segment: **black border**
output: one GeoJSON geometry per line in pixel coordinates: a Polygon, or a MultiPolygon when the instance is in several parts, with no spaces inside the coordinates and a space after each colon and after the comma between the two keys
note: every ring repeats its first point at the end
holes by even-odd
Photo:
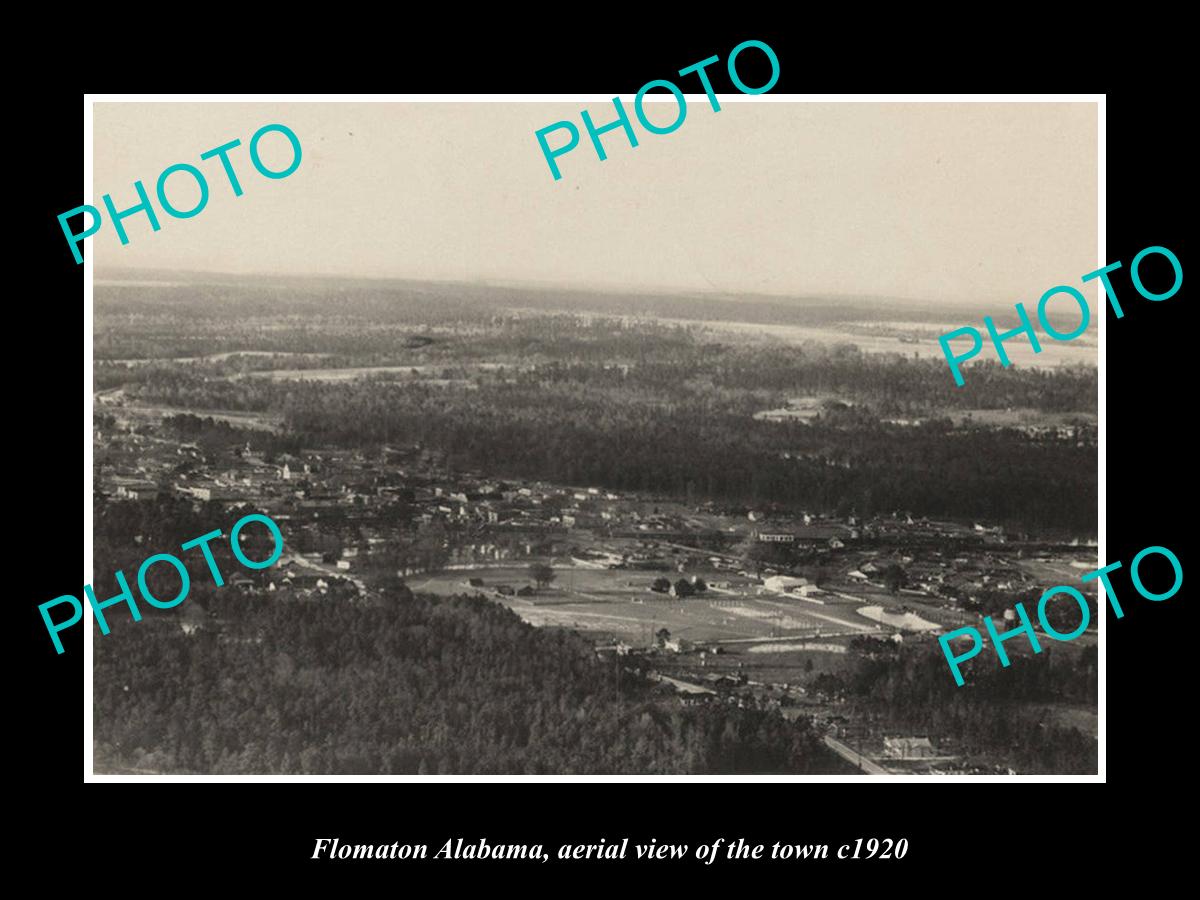
{"type": "MultiPolygon", "coordinates": [[[[65,84],[38,94],[30,112],[39,132],[23,227],[33,227],[30,290],[17,327],[41,359],[28,361],[12,393],[20,420],[37,424],[16,462],[34,477],[14,478],[34,521],[23,529],[18,574],[24,656],[18,686],[35,798],[22,820],[49,856],[79,853],[96,878],[123,861],[140,881],[203,861],[195,880],[226,884],[233,873],[309,885],[360,883],[363,877],[404,887],[410,868],[401,864],[319,865],[308,859],[314,837],[338,835],[343,841],[440,841],[443,835],[552,844],[628,836],[693,843],[716,836],[837,843],[870,836],[908,837],[912,850],[902,863],[773,868],[771,874],[828,872],[839,883],[877,877],[884,887],[902,873],[967,890],[997,878],[1026,886],[1038,875],[1065,875],[1117,840],[1128,855],[1143,847],[1167,854],[1152,803],[1186,767],[1188,745],[1178,730],[1187,723],[1185,590],[1164,604],[1128,599],[1124,620],[1107,622],[1107,785],[1102,803],[1095,786],[938,784],[937,790],[821,784],[570,784],[226,785],[137,788],[81,784],[82,630],[68,633],[63,657],[53,655],[35,604],[79,588],[78,515],[80,356],[72,357],[62,327],[82,295],[82,271],[66,251],[55,215],[80,203],[83,92],[65,84]]],[[[776,93],[821,91],[1100,90],[1122,79],[1078,68],[1082,55],[1039,58],[1068,72],[1025,72],[1024,84],[1013,83],[1013,68],[1032,63],[1018,52],[973,60],[970,45],[940,52],[901,45],[876,66],[854,33],[792,27],[727,29],[658,38],[629,27],[600,32],[589,41],[576,26],[518,48],[511,40],[476,45],[423,32],[396,37],[394,47],[329,48],[338,36],[279,48],[252,66],[154,74],[153,91],[345,91],[591,93],[630,96],[641,84],[753,37],[771,44],[782,63],[776,93]],[[291,59],[288,79],[266,77],[291,59]],[[329,72],[345,59],[335,86],[329,72]]],[[[1107,561],[1125,560],[1149,543],[1171,547],[1189,571],[1186,552],[1189,365],[1186,288],[1168,302],[1148,303],[1118,277],[1126,318],[1108,315],[1107,561]]],[[[1128,262],[1145,245],[1167,245],[1188,269],[1183,227],[1186,142],[1177,135],[1183,100],[1166,81],[1149,90],[1126,89],[1108,93],[1107,259],[1128,262]]],[[[503,873],[531,884],[551,872],[567,877],[674,875],[681,867],[597,863],[514,868],[476,862],[460,869],[490,881],[503,873]]],[[[145,72],[105,70],[87,77],[96,91],[147,90],[145,72]]],[[[746,879],[739,866],[698,868],[704,880],[746,879]]],[[[1123,601],[1131,594],[1127,579],[1116,578],[1123,601]]]]}

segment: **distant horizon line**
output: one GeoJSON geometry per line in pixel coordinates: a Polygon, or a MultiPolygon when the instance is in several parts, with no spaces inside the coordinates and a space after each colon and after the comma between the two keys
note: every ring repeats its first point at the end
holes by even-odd
{"type": "Polygon", "coordinates": [[[410,284],[428,283],[477,287],[520,288],[569,291],[577,293],[636,293],[680,297],[692,296],[733,301],[755,298],[777,302],[790,300],[803,302],[822,301],[833,304],[855,301],[872,305],[897,304],[927,312],[969,310],[974,307],[961,301],[953,305],[944,301],[914,299],[904,296],[826,292],[809,294],[792,292],[775,293],[758,290],[732,292],[725,290],[628,284],[569,283],[549,280],[478,277],[473,279],[458,277],[420,277],[396,275],[357,275],[324,273],[236,272],[153,267],[137,268],[112,266],[93,270],[94,281],[170,280],[166,276],[189,281],[246,279],[257,280],[396,282],[410,284]]]}

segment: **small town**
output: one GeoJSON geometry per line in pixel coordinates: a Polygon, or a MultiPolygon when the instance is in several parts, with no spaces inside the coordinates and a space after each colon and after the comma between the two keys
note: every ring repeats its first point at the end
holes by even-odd
{"type": "MultiPolygon", "coordinates": [[[[867,518],[788,513],[768,505],[750,509],[618,493],[596,487],[513,482],[448,468],[444,455],[416,444],[392,444],[375,453],[341,449],[303,450],[295,454],[264,451],[253,439],[219,442],[220,423],[188,415],[157,420],[116,401],[98,407],[94,440],[97,501],[157,502],[168,498],[206,508],[262,510],[281,526],[286,544],[282,558],[268,570],[232,574],[229,589],[286,603],[367,604],[380,602],[380,585],[438,595],[478,595],[505,606],[535,627],[568,629],[587,636],[619,685],[624,672],[649,678],[684,706],[718,704],[769,711],[786,719],[811,718],[827,747],[854,768],[870,774],[1007,773],[1006,767],[972,765],[952,740],[935,734],[892,733],[851,712],[840,673],[850,657],[886,658],[901,644],[925,645],[940,658],[935,636],[994,613],[1011,623],[1010,597],[1042,590],[1096,566],[1095,543],[1048,544],[983,523],[953,524],[896,511],[867,518]]],[[[182,632],[222,634],[222,622],[191,601],[175,617],[182,632]]],[[[1095,645],[1094,625],[1077,643],[1095,645]]]]}

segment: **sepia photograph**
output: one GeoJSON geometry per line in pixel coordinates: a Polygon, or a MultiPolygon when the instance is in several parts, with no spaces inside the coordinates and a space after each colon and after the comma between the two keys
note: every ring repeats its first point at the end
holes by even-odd
{"type": "Polygon", "coordinates": [[[1095,100],[811,100],[788,94],[677,98],[662,90],[643,98],[522,99],[100,100],[92,105],[90,213],[63,224],[66,257],[83,245],[91,287],[91,605],[86,628],[90,769],[97,776],[760,776],[832,779],[1098,775],[1101,611],[1099,540],[1099,323],[1108,305],[1099,279],[1102,162],[1095,100]],[[1066,584],[1082,598],[1041,599],[1066,584]]]}

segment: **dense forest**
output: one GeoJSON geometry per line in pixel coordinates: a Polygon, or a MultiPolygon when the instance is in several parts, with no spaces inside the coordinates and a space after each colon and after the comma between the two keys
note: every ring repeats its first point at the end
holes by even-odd
{"type": "Polygon", "coordinates": [[[505,607],[480,598],[435,599],[423,596],[371,606],[342,603],[278,603],[217,588],[204,596],[214,628],[188,637],[173,625],[173,615],[152,611],[142,623],[114,628],[109,637],[95,639],[95,758],[99,769],[130,768],[162,772],[348,774],[425,773],[667,773],[815,773],[844,770],[806,722],[789,723],[776,714],[722,705],[685,707],[660,687],[597,659],[587,640],[564,630],[532,628],[505,607]]]}
{"type": "Polygon", "coordinates": [[[1094,454],[1065,442],[1035,440],[1012,430],[958,430],[941,420],[910,428],[871,421],[849,426],[827,421],[799,424],[761,422],[725,408],[713,396],[677,394],[674,400],[630,400],[628,391],[578,382],[533,382],[489,385],[450,402],[434,388],[319,384],[292,389],[284,419],[309,447],[330,443],[349,446],[392,441],[415,441],[447,451],[452,465],[568,484],[595,484],[615,489],[755,504],[770,500],[804,509],[866,516],[906,509],[916,514],[1009,522],[1031,530],[1061,529],[1076,534],[1094,531],[1096,486],[1094,454]]]}
{"type": "MultiPolygon", "coordinates": [[[[729,335],[700,325],[568,315],[491,314],[487,319],[456,319],[436,326],[392,323],[319,314],[309,320],[288,316],[203,320],[116,316],[110,311],[98,316],[96,388],[143,383],[183,395],[215,380],[280,368],[297,369],[384,365],[434,371],[440,379],[475,381],[491,371],[502,380],[516,372],[535,370],[538,379],[595,380],[597,371],[644,389],[732,389],[758,400],[779,396],[826,394],[870,405],[879,415],[925,415],[952,410],[1021,408],[1096,414],[1096,368],[1067,366],[1056,370],[1001,366],[992,360],[970,365],[972,376],[963,388],[954,388],[945,359],[862,353],[853,343],[828,344],[808,339],[800,344],[732,342],[729,335]],[[111,361],[120,355],[100,353],[100,341],[107,336],[118,342],[138,335],[141,352],[126,359],[153,359],[137,365],[111,361]],[[217,354],[210,358],[196,358],[188,354],[217,354]],[[186,353],[174,343],[187,342],[186,353]]],[[[236,409],[265,409],[264,378],[241,382],[236,409]]]]}
{"type": "MultiPolygon", "coordinates": [[[[533,628],[503,606],[479,597],[440,599],[413,594],[401,585],[388,586],[380,602],[287,602],[214,585],[202,555],[194,550],[179,554],[191,574],[191,592],[181,606],[165,612],[140,603],[143,621],[133,623],[122,606],[109,611],[110,635],[95,634],[94,694],[95,758],[101,770],[126,768],[164,772],[385,774],[390,773],[819,773],[845,770],[806,722],[790,723],[775,714],[721,705],[684,708],[668,689],[597,659],[589,641],[566,630],[533,628]],[[208,627],[189,636],[179,627],[181,618],[203,612],[208,627]]],[[[163,551],[217,528],[227,535],[234,520],[245,513],[163,497],[152,503],[98,501],[95,505],[96,594],[103,600],[119,592],[113,570],[123,570],[131,582],[148,546],[163,551]]],[[[169,566],[158,566],[147,579],[155,595],[168,599],[178,592],[178,577],[169,566]]],[[[225,540],[210,544],[224,578],[247,571],[235,562],[225,540]]],[[[251,534],[245,550],[253,559],[268,556],[270,537],[251,534]]]]}
{"type": "Polygon", "coordinates": [[[446,452],[453,467],[484,469],[493,475],[749,504],[772,500],[807,510],[859,515],[906,510],[919,515],[989,520],[1022,530],[1085,537],[1095,534],[1097,476],[1093,418],[1080,414],[1072,437],[1033,436],[1015,428],[974,426],[964,415],[973,410],[1023,409],[1070,418],[1072,411],[1096,410],[1095,370],[1004,370],[994,364],[977,366],[964,389],[953,388],[943,362],[862,353],[852,346],[745,346],[714,343],[696,331],[677,326],[630,328],[627,323],[559,316],[520,319],[503,318],[471,335],[446,335],[404,352],[413,365],[351,382],[278,379],[252,370],[260,363],[237,357],[194,363],[99,367],[97,386],[123,386],[129,400],[195,410],[235,410],[269,413],[285,423],[289,445],[366,447],[415,441],[446,452]],[[754,414],[787,406],[792,399],[816,397],[821,407],[805,420],[763,421],[754,414]]]}

